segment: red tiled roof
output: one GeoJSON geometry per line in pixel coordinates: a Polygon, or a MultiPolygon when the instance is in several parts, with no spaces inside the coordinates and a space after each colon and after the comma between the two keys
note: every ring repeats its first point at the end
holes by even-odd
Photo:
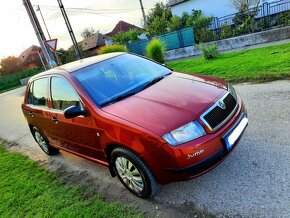
{"type": "Polygon", "coordinates": [[[143,30],[141,28],[131,24],[124,21],[119,21],[118,23],[111,32],[107,33],[106,35],[111,37],[113,36],[119,32],[126,32],[130,30],[131,29],[143,30]]]}
{"type": "Polygon", "coordinates": [[[19,57],[21,61],[22,64],[28,64],[33,62],[39,59],[38,52],[42,55],[42,50],[39,46],[33,45],[31,46],[20,54],[19,57]]]}
{"type": "Polygon", "coordinates": [[[94,34],[80,42],[79,43],[79,44],[85,52],[86,51],[92,49],[96,47],[102,46],[105,45],[105,39],[109,39],[109,37],[105,35],[98,33],[96,34],[94,34]]]}

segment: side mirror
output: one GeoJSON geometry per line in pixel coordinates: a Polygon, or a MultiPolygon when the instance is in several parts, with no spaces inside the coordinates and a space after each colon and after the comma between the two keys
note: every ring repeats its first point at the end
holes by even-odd
{"type": "Polygon", "coordinates": [[[76,106],[71,106],[64,110],[64,115],[66,119],[69,119],[74,118],[78,116],[82,116],[81,115],[85,116],[86,114],[85,110],[83,110],[76,106]]]}

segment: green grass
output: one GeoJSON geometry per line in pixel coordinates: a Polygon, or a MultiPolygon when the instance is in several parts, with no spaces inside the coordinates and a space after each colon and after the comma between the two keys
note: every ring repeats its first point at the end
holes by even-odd
{"type": "Polygon", "coordinates": [[[22,155],[8,152],[2,147],[0,147],[0,216],[3,217],[141,217],[142,215],[133,211],[133,209],[117,203],[110,203],[106,202],[100,198],[91,190],[86,190],[78,186],[70,186],[65,184],[56,178],[55,175],[47,171],[43,168],[39,166],[33,161],[22,155]]]}
{"type": "Polygon", "coordinates": [[[17,87],[21,86],[20,79],[21,79],[32,76],[40,72],[41,71],[40,68],[36,68],[34,69],[21,71],[19,72],[6,75],[0,75],[0,93],[6,91],[10,90],[17,87]]]}
{"type": "Polygon", "coordinates": [[[290,43],[285,44],[261,48],[244,51],[222,54],[215,59],[211,60],[205,60],[202,58],[197,58],[167,63],[167,65],[177,71],[190,73],[191,72],[218,77],[226,80],[229,82],[263,82],[290,78],[290,43]]]}

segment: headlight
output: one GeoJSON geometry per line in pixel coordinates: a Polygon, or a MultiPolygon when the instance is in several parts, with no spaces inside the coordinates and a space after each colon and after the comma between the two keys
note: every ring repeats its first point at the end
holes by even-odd
{"type": "Polygon", "coordinates": [[[237,95],[236,91],[233,87],[232,85],[228,84],[228,90],[231,95],[237,100],[237,95]]]}
{"type": "Polygon", "coordinates": [[[197,121],[193,121],[175,130],[174,130],[167,134],[163,136],[163,139],[167,141],[170,145],[175,146],[192,140],[200,137],[206,134],[205,130],[204,129],[197,121]]]}

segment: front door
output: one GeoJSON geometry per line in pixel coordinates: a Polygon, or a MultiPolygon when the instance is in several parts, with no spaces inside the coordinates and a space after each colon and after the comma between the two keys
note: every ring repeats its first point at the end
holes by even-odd
{"type": "Polygon", "coordinates": [[[69,119],[64,118],[64,110],[69,107],[74,105],[79,107],[82,109],[84,106],[78,95],[75,90],[67,79],[63,77],[53,76],[50,81],[52,106],[53,106],[51,115],[51,119],[54,124],[54,128],[52,128],[52,132],[53,138],[52,143],[54,143],[58,146],[71,151],[85,156],[104,161],[104,154],[98,142],[97,130],[92,127],[92,117],[90,116],[85,117],[81,116],[75,118],[69,119]]]}

